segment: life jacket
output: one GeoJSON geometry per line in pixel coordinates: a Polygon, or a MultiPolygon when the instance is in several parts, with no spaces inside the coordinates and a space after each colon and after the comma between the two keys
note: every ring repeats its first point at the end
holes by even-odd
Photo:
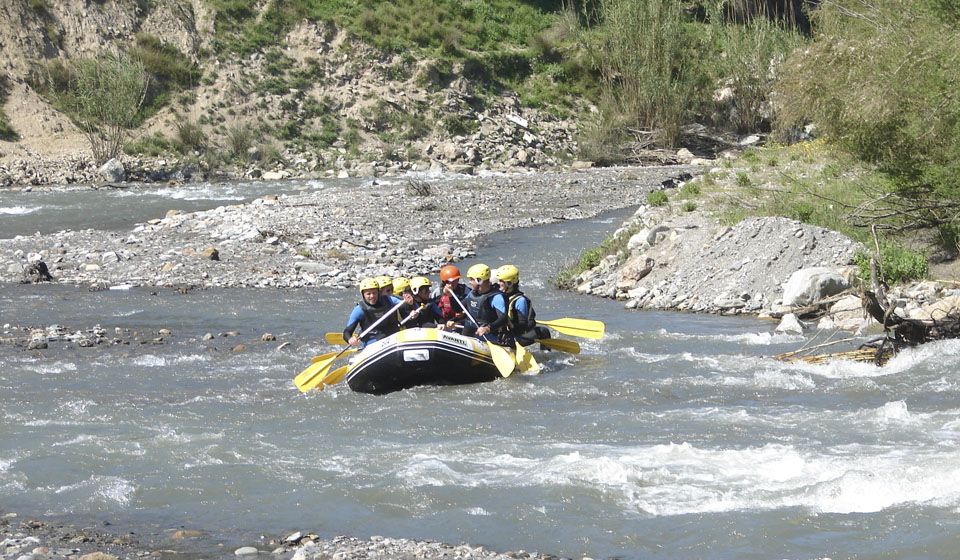
{"type": "MultiPolygon", "coordinates": [[[[498,317],[496,309],[492,305],[493,298],[498,295],[503,295],[497,287],[483,294],[472,292],[467,297],[465,304],[473,317],[481,326],[486,325],[490,327],[492,334],[497,335],[504,332],[507,324],[507,320],[506,316],[498,317]]],[[[477,327],[471,323],[464,326],[464,334],[472,336],[477,327]]]]}
{"type": "Polygon", "coordinates": [[[535,311],[529,298],[524,295],[521,291],[517,290],[509,295],[507,305],[508,329],[510,333],[520,337],[536,327],[535,315],[535,311]],[[521,298],[525,299],[527,304],[527,312],[525,315],[518,312],[516,308],[516,304],[521,298]]]}
{"type": "MultiPolygon", "coordinates": [[[[391,310],[392,306],[387,298],[380,297],[376,306],[368,304],[365,300],[361,300],[358,304],[363,314],[359,324],[361,333],[391,310]]],[[[398,321],[393,321],[388,318],[383,321],[374,329],[361,339],[365,342],[379,339],[399,331],[398,321]]]]}
{"type": "MultiPolygon", "coordinates": [[[[443,293],[437,298],[437,304],[441,311],[441,318],[443,322],[454,320],[463,316],[463,310],[453,297],[449,294],[443,293]]],[[[466,296],[466,288],[463,284],[458,284],[455,290],[457,296],[464,305],[468,305],[465,300],[466,296]]]]}

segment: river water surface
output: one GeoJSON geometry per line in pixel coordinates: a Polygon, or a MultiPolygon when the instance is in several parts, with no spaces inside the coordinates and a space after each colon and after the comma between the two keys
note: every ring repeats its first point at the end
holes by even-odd
{"type": "MultiPolygon", "coordinates": [[[[211,535],[195,546],[211,554],[297,530],[333,535],[409,537],[593,558],[955,558],[960,539],[960,345],[949,341],[902,354],[882,369],[862,364],[786,365],[768,357],[803,345],[805,337],[773,335],[773,325],[756,319],[625,311],[619,303],[555,291],[549,281],[561,264],[615,229],[628,212],[618,211],[594,219],[495,234],[479,247],[479,258],[491,265],[514,261],[541,318],[580,317],[605,321],[608,335],[603,341],[582,341],[582,355],[537,354],[546,372],[464,387],[424,387],[379,397],[353,393],[343,387],[303,396],[291,382],[313,355],[337,349],[323,343],[323,332],[339,331],[358,294],[326,290],[215,290],[187,292],[139,288],[93,292],[65,285],[0,286],[0,324],[119,328],[151,333],[170,328],[172,335],[162,344],[79,347],[61,342],[37,353],[0,345],[0,510],[108,522],[158,536],[183,525],[211,535]],[[277,335],[277,342],[259,342],[265,331],[277,335]]],[[[69,227],[105,227],[88,218],[103,201],[91,196],[70,208],[69,227]]],[[[108,227],[122,228],[137,217],[144,196],[130,196],[126,216],[108,227]]],[[[48,231],[56,224],[34,219],[29,228],[48,231]]],[[[30,233],[8,224],[5,234],[30,233]]],[[[6,207],[41,204],[31,198],[6,207]]],[[[211,198],[197,207],[223,204],[211,198]]]]}

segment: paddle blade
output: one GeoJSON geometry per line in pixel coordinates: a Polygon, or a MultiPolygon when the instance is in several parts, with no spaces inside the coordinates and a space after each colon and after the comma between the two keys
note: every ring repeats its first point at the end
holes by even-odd
{"type": "Polygon", "coordinates": [[[308,392],[316,387],[322,382],[334,360],[340,356],[339,352],[336,356],[313,363],[295,377],[294,382],[298,389],[302,392],[308,392]]]}
{"type": "Polygon", "coordinates": [[[520,344],[516,342],[516,359],[517,367],[521,373],[533,375],[540,373],[541,367],[532,354],[520,344]]]}
{"type": "Polygon", "coordinates": [[[541,346],[551,349],[572,354],[579,354],[581,350],[580,345],[576,341],[550,338],[551,339],[537,339],[541,346]]]}
{"type": "Polygon", "coordinates": [[[343,338],[343,334],[340,332],[327,332],[324,336],[326,342],[330,344],[339,345],[346,345],[347,341],[343,338]]]}
{"type": "MultiPolygon", "coordinates": [[[[315,363],[336,356],[339,352],[330,352],[316,356],[311,359],[311,363],[315,363]]],[[[344,355],[348,355],[356,352],[358,350],[354,348],[351,348],[342,353],[344,355]]]]}
{"type": "Polygon", "coordinates": [[[509,377],[513,372],[517,364],[514,358],[507,349],[491,342],[486,342],[495,366],[503,377],[509,377]]]}
{"type": "Polygon", "coordinates": [[[337,383],[341,382],[349,371],[350,367],[351,366],[348,365],[342,366],[332,371],[323,378],[322,383],[324,387],[337,384],[337,383]]]}
{"type": "Polygon", "coordinates": [[[605,328],[604,323],[600,321],[571,318],[563,318],[552,320],[537,320],[537,323],[547,326],[556,330],[561,333],[582,338],[595,339],[600,339],[604,336],[605,328]]]}

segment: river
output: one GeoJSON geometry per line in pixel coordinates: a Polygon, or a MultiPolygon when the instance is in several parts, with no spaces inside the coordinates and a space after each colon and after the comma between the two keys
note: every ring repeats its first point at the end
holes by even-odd
{"type": "MultiPolygon", "coordinates": [[[[514,262],[541,318],[580,317],[605,321],[608,335],[602,341],[582,341],[581,355],[537,354],[546,371],[472,386],[424,387],[383,396],[353,393],[344,387],[302,395],[290,381],[317,354],[337,349],[323,343],[323,332],[339,330],[358,294],[328,290],[174,290],[138,288],[96,291],[61,285],[0,285],[0,324],[116,329],[150,338],[164,328],[172,331],[162,344],[102,345],[94,349],[60,342],[41,352],[0,344],[0,510],[109,523],[159,538],[182,526],[209,534],[194,545],[204,555],[231,554],[234,547],[299,530],[364,537],[377,535],[480,544],[496,550],[532,550],[576,558],[952,558],[960,548],[960,381],[960,345],[951,340],[901,354],[882,369],[863,364],[787,365],[768,357],[800,346],[807,338],[773,334],[774,324],[749,318],[625,311],[619,303],[557,291],[549,283],[559,266],[615,229],[628,212],[616,211],[597,218],[493,234],[479,246],[478,259],[491,265],[514,262]],[[263,333],[275,334],[277,341],[260,342],[263,333]]],[[[89,221],[108,195],[86,197],[51,217],[2,230],[8,235],[55,227],[123,227],[138,216],[141,196],[118,202],[109,214],[125,216],[112,224],[89,221]]],[[[224,203],[209,195],[197,208],[224,203]]],[[[4,206],[27,208],[35,199],[4,206]]]]}

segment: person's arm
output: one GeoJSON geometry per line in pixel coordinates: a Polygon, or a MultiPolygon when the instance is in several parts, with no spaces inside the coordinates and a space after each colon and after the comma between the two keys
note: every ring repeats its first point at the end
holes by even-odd
{"type": "Polygon", "coordinates": [[[346,327],[343,332],[343,337],[350,345],[359,345],[359,338],[355,343],[353,334],[360,322],[363,316],[363,312],[360,306],[358,304],[351,313],[348,319],[346,327]]]}
{"type": "Polygon", "coordinates": [[[491,305],[497,317],[494,321],[477,329],[477,336],[483,336],[490,332],[494,332],[502,328],[506,323],[508,319],[506,311],[506,304],[504,296],[498,293],[491,298],[491,305]]]}

